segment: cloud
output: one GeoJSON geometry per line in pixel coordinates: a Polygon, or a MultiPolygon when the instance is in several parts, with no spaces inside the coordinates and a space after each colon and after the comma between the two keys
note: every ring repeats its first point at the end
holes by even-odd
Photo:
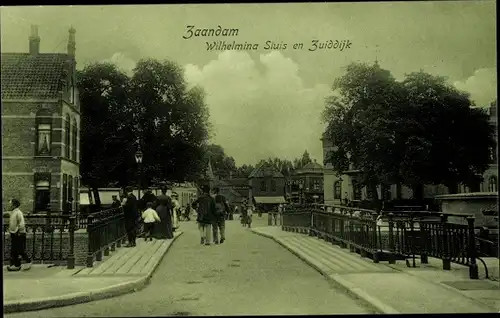
{"type": "Polygon", "coordinates": [[[496,68],[482,68],[475,71],[474,74],[463,81],[458,81],[454,82],[454,86],[459,89],[469,92],[471,94],[471,98],[476,104],[476,106],[483,107],[488,107],[492,101],[496,99],[497,95],[497,87],[496,68]]]}
{"type": "Polygon", "coordinates": [[[120,70],[124,72],[129,76],[133,74],[133,69],[134,69],[136,65],[136,61],[128,57],[124,54],[120,52],[118,52],[113,54],[110,58],[103,60],[103,62],[107,62],[115,64],[118,68],[120,70]]]}
{"type": "Polygon", "coordinates": [[[256,61],[246,52],[226,51],[219,54],[218,58],[201,67],[191,64],[185,65],[185,77],[190,84],[203,86],[207,94],[207,102],[215,132],[213,142],[223,145],[227,154],[233,156],[238,164],[256,164],[259,160],[272,156],[291,159],[299,156],[307,149],[313,157],[322,162],[322,154],[320,138],[324,127],[319,118],[324,107],[324,99],[331,91],[325,84],[307,88],[300,76],[298,64],[276,51],[260,55],[256,61]]]}

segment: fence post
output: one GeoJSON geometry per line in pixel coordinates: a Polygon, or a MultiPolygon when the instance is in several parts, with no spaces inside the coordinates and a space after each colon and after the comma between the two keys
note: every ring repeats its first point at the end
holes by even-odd
{"type": "Polygon", "coordinates": [[[389,238],[389,264],[395,264],[395,249],[394,230],[394,221],[393,217],[394,215],[391,211],[388,215],[389,238]]]}
{"type": "Polygon", "coordinates": [[[451,260],[449,251],[448,232],[448,216],[443,214],[441,214],[441,218],[442,238],[442,262],[443,270],[451,270],[451,260]]]}
{"type": "Polygon", "coordinates": [[[353,243],[354,243],[355,236],[354,229],[353,218],[353,214],[352,209],[350,212],[349,210],[348,223],[348,232],[349,250],[351,252],[355,252],[355,247],[353,243]]]}
{"type": "Polygon", "coordinates": [[[314,214],[312,210],[311,212],[310,221],[309,232],[309,236],[314,236],[314,231],[313,233],[314,225],[314,214]]]}
{"type": "Polygon", "coordinates": [[[476,246],[475,233],[474,224],[475,218],[473,217],[467,217],[468,227],[468,241],[469,271],[469,275],[470,279],[479,279],[478,268],[476,261],[476,252],[477,254],[476,246]]]}
{"type": "Polygon", "coordinates": [[[379,244],[378,233],[378,227],[377,223],[378,213],[372,213],[372,231],[373,231],[371,239],[372,239],[372,243],[370,247],[372,249],[373,257],[373,262],[375,263],[379,263],[380,259],[379,258],[380,254],[379,253],[381,249],[379,244]]]}
{"type": "Polygon", "coordinates": [[[87,267],[93,267],[94,254],[93,249],[93,242],[95,239],[95,231],[93,221],[93,217],[94,216],[90,215],[87,218],[87,226],[88,246],[87,258],[86,263],[87,267]]]}
{"type": "Polygon", "coordinates": [[[428,264],[428,240],[429,238],[427,224],[424,222],[419,222],[420,234],[421,243],[420,260],[421,264],[428,264]]]}
{"type": "Polygon", "coordinates": [[[73,214],[69,219],[69,226],[68,230],[69,240],[69,250],[67,258],[67,269],[74,269],[75,267],[75,257],[74,253],[75,237],[76,218],[73,214]]]}

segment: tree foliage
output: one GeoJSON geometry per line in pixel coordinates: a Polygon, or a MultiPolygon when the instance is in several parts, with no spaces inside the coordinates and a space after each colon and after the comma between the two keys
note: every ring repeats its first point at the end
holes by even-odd
{"type": "Polygon", "coordinates": [[[137,183],[138,168],[134,156],[139,144],[144,155],[141,173],[143,185],[148,185],[156,180],[173,181],[196,180],[203,169],[204,149],[209,133],[208,120],[209,116],[202,89],[198,87],[188,88],[183,76],[183,69],[171,61],[160,61],[149,59],[139,61],[130,77],[119,71],[114,65],[106,63],[98,63],[87,66],[78,74],[78,83],[82,116],[81,145],[82,143],[81,171],[83,182],[94,187],[106,186],[111,182],[116,182],[121,186],[137,183]]]}
{"type": "Polygon", "coordinates": [[[450,186],[457,183],[471,184],[478,181],[488,165],[489,159],[488,150],[494,144],[493,131],[488,122],[488,116],[478,109],[471,108],[472,104],[467,93],[459,91],[447,83],[445,79],[421,72],[407,74],[402,82],[396,81],[389,71],[381,69],[378,64],[370,65],[359,63],[353,63],[347,67],[346,72],[342,77],[336,79],[332,88],[335,93],[327,99],[323,117],[327,125],[325,136],[334,143],[334,150],[329,153],[327,159],[339,174],[352,168],[360,169],[360,182],[373,189],[376,185],[400,182],[414,188],[424,184],[444,184],[450,186]]]}

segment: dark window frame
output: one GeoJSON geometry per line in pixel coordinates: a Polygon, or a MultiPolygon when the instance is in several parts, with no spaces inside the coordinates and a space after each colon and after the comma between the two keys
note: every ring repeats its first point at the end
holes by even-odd
{"type": "Polygon", "coordinates": [[[272,192],[276,192],[277,190],[277,184],[276,180],[272,179],[274,180],[271,180],[271,190],[272,192]]]}
{"type": "Polygon", "coordinates": [[[46,211],[51,210],[50,202],[51,198],[51,174],[46,172],[42,173],[34,173],[34,192],[33,211],[34,213],[46,211]],[[40,195],[39,193],[45,193],[47,197],[45,203],[41,203],[39,199],[40,195]],[[47,184],[41,187],[40,183],[47,184]]]}
{"type": "Polygon", "coordinates": [[[267,192],[267,187],[266,180],[261,180],[260,183],[260,191],[263,192],[267,192]]]}
{"type": "Polygon", "coordinates": [[[336,180],[338,181],[334,182],[334,199],[339,200],[343,199],[342,198],[342,182],[340,180],[336,180]]]}
{"type": "Polygon", "coordinates": [[[52,116],[49,110],[45,109],[41,109],[36,115],[35,120],[35,131],[36,129],[35,138],[35,156],[51,156],[52,152],[53,127],[52,116]],[[41,132],[48,132],[47,137],[48,137],[47,144],[47,152],[42,152],[42,145],[40,144],[41,132]],[[42,128],[40,127],[45,126],[49,128],[42,128]]]}
{"type": "Polygon", "coordinates": [[[77,141],[78,128],[76,118],[73,119],[72,132],[72,155],[72,159],[77,162],[78,161],[77,158],[78,152],[77,154],[78,148],[78,139],[77,141]]]}
{"type": "Polygon", "coordinates": [[[71,159],[71,120],[69,114],[67,114],[65,120],[65,157],[69,159],[71,159]]]}

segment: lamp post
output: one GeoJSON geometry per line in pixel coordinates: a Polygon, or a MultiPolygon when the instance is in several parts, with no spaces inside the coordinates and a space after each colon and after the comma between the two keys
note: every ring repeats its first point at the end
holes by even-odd
{"type": "Polygon", "coordinates": [[[138,165],[138,199],[140,199],[141,178],[141,167],[143,156],[143,154],[141,150],[139,140],[137,150],[135,154],[135,158],[136,162],[138,165]]]}
{"type": "Polygon", "coordinates": [[[301,205],[304,203],[303,200],[303,189],[304,183],[303,185],[303,180],[299,180],[299,187],[300,191],[299,196],[299,201],[301,205]]]}

